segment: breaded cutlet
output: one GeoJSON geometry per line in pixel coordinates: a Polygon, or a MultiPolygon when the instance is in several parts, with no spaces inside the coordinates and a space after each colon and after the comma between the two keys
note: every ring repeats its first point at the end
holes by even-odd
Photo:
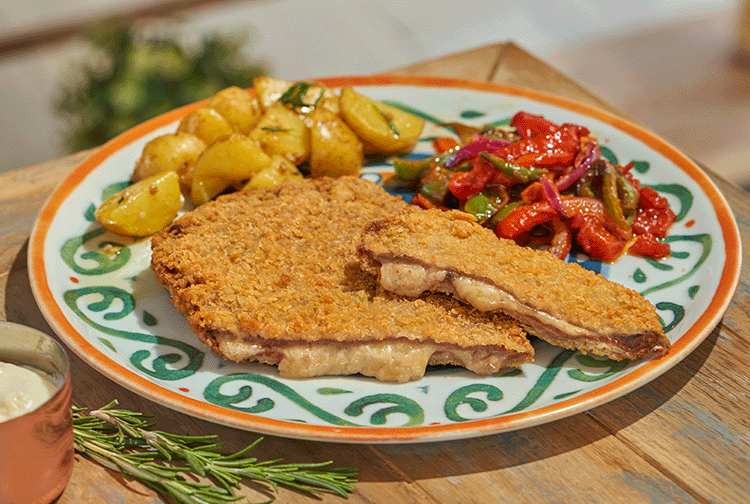
{"type": "Polygon", "coordinates": [[[457,364],[483,375],[533,360],[533,349],[518,324],[504,315],[483,313],[443,294],[426,293],[413,300],[385,291],[373,276],[361,270],[356,257],[356,245],[365,224],[407,208],[407,204],[372,182],[352,177],[286,182],[272,189],[241,191],[219,197],[178,218],[172,225],[153,237],[151,267],[157,280],[169,290],[172,303],[182,312],[203,343],[222,357],[235,361],[254,361],[277,365],[282,377],[308,377],[329,374],[364,374],[381,380],[402,382],[422,377],[427,364],[457,364]]]}
{"type": "Polygon", "coordinates": [[[426,291],[446,292],[483,311],[504,313],[519,321],[528,332],[554,345],[605,356],[618,360],[638,358],[657,348],[667,350],[670,346],[653,305],[636,292],[574,263],[568,264],[546,252],[519,246],[510,240],[499,239],[492,231],[476,223],[473,216],[462,211],[420,210],[406,211],[374,221],[364,230],[358,250],[362,269],[378,276],[383,288],[401,295],[415,297],[426,291]]]}

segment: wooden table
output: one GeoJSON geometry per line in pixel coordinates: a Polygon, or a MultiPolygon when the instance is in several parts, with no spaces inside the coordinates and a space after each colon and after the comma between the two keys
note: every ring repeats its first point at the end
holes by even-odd
{"type": "MultiPolygon", "coordinates": [[[[750,272],[746,254],[739,288],[721,323],[689,357],[659,378],[624,397],[590,411],[546,425],[470,440],[413,445],[347,445],[266,437],[254,454],[263,460],[283,457],[290,461],[328,461],[359,468],[359,479],[349,503],[567,502],[643,502],[750,502],[750,320],[750,272]]],[[[31,294],[27,272],[27,239],[38,210],[54,187],[88,154],[83,153],[0,175],[0,318],[33,326],[52,334],[31,294]]],[[[554,93],[618,113],[613,107],[512,43],[501,43],[392,71],[397,74],[457,77],[511,84],[554,93]]],[[[75,403],[97,408],[118,397],[121,406],[154,414],[161,429],[197,434],[216,433],[236,450],[258,437],[252,433],[215,425],[167,409],[140,397],[99,374],[72,354],[75,403]]],[[[58,504],[83,504],[99,502],[157,503],[162,501],[153,491],[79,457],[71,481],[58,504]]],[[[744,243],[750,244],[750,197],[741,188],[712,175],[737,217],[744,243]]],[[[281,489],[278,503],[309,503],[315,500],[281,489]]],[[[255,489],[246,490],[254,503],[262,499],[255,489]]],[[[336,496],[323,496],[321,502],[344,502],[336,496]]]]}

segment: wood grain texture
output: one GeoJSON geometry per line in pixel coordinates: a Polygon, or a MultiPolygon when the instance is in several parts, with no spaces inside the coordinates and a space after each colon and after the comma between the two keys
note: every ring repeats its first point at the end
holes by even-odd
{"type": "MultiPolygon", "coordinates": [[[[750,424],[747,391],[750,387],[750,273],[745,250],[739,288],[719,326],[690,356],[665,374],[630,394],[583,414],[520,431],[467,440],[417,445],[353,445],[292,440],[267,436],[253,455],[261,459],[285,458],[291,461],[326,461],[359,468],[361,474],[348,503],[419,503],[660,502],[693,503],[750,501],[750,424]]],[[[27,324],[52,334],[31,294],[26,266],[27,240],[37,212],[50,192],[89,153],[83,153],[0,176],[0,318],[27,324]]],[[[393,74],[437,76],[480,80],[517,85],[564,96],[617,113],[609,104],[512,43],[501,43],[395,70],[393,74]]],[[[96,372],[71,352],[75,403],[92,407],[102,406],[116,396],[122,406],[153,414],[161,430],[219,435],[231,450],[241,448],[255,439],[255,434],[213,424],[167,409],[144,399],[96,372]]],[[[79,459],[70,483],[58,504],[120,503],[153,504],[163,502],[154,492],[84,459],[79,459]]],[[[743,241],[750,244],[750,197],[738,187],[712,176],[735,213],[743,241]]],[[[318,500],[281,489],[278,503],[344,502],[339,497],[325,496],[318,500]]],[[[260,486],[242,489],[255,502],[269,496],[260,486]]]]}

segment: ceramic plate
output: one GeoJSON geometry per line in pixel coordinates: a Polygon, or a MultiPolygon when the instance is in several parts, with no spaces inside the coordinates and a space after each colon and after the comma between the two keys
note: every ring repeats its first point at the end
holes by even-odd
{"type": "MultiPolygon", "coordinates": [[[[517,88],[467,81],[406,77],[358,77],[327,80],[331,87],[351,84],[368,96],[411,110],[427,120],[424,136],[415,149],[415,155],[432,153],[430,137],[449,134],[436,124],[455,120],[475,125],[507,121],[518,109],[542,115],[557,123],[572,122],[586,126],[599,138],[604,154],[622,165],[633,161],[638,179],[667,196],[678,217],[668,238],[673,256],[660,262],[627,256],[613,264],[600,264],[579,256],[570,258],[639,292],[655,305],[673,347],[666,356],[620,363],[535,342],[536,362],[495,376],[481,377],[453,367],[429,369],[423,379],[405,384],[382,383],[365,377],[327,377],[299,380],[281,378],[274,367],[224,362],[206,350],[169,301],[167,291],[155,282],[149,269],[149,239],[133,240],[108,233],[93,219],[93,210],[103,199],[125,185],[145,143],[155,136],[174,131],[180,118],[199,104],[183,107],[138,126],[103,146],[68,177],[45,204],[32,233],[29,256],[31,281],[38,304],[48,321],[69,347],[101,373],[155,402],[211,421],[253,431],[289,437],[346,442],[422,442],[469,437],[517,429],[551,421],[598,406],[639,387],[674,366],[704,340],[722,316],[738,283],[740,264],[740,245],[737,227],[724,198],[704,173],[684,155],[646,130],[601,111],[560,98],[517,88]]],[[[362,176],[377,182],[386,182],[393,167],[386,164],[365,167],[362,176]]],[[[403,189],[385,184],[391,192],[403,189]]]]}

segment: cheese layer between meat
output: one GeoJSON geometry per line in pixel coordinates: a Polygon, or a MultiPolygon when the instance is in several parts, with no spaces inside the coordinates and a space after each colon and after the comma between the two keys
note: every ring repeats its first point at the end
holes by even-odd
{"type": "Polygon", "coordinates": [[[569,335],[575,336],[594,335],[590,332],[546,313],[532,309],[524,305],[511,295],[493,284],[453,272],[409,262],[379,258],[381,263],[380,276],[381,285],[387,290],[403,296],[416,297],[427,291],[438,291],[451,294],[482,311],[504,311],[536,318],[545,325],[552,326],[569,335]]]}
{"type": "Polygon", "coordinates": [[[493,374],[505,367],[516,366],[528,360],[523,354],[509,354],[504,348],[488,346],[465,348],[452,345],[425,342],[417,343],[406,340],[390,340],[367,342],[306,342],[275,344],[259,339],[248,340],[231,336],[214,337],[219,353],[234,361],[253,360],[269,364],[276,364],[282,377],[289,378],[305,378],[324,375],[346,375],[359,373],[382,381],[405,382],[421,378],[427,365],[457,364],[481,375],[493,374]]]}

